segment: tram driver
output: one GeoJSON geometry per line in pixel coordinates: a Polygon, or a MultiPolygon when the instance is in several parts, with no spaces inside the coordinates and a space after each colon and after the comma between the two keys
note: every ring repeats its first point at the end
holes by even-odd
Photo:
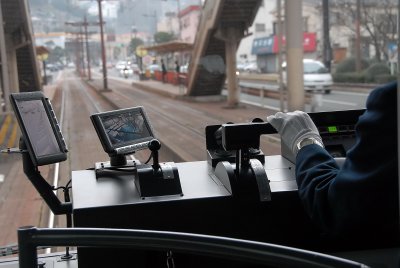
{"type": "Polygon", "coordinates": [[[307,113],[299,111],[284,113],[280,112],[267,117],[267,121],[278,131],[284,144],[288,146],[296,157],[296,178],[299,195],[305,209],[311,218],[322,230],[324,234],[340,241],[349,243],[357,241],[366,245],[373,245],[382,241],[386,243],[398,243],[399,233],[399,190],[398,179],[397,106],[397,83],[395,82],[377,88],[370,93],[366,103],[366,111],[359,119],[356,125],[356,143],[348,152],[343,166],[339,167],[332,156],[325,149],[320,135],[315,125],[307,113]]]}

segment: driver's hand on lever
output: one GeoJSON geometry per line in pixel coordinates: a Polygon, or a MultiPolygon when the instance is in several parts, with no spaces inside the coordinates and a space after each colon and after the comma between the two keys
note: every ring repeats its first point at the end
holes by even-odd
{"type": "Polygon", "coordinates": [[[308,114],[304,112],[300,111],[296,111],[292,112],[286,113],[279,112],[274,115],[267,116],[267,121],[276,129],[281,136],[282,141],[292,152],[295,157],[296,157],[299,150],[306,145],[311,144],[315,144],[319,145],[323,148],[323,143],[320,135],[317,128],[312,120],[308,114]]]}

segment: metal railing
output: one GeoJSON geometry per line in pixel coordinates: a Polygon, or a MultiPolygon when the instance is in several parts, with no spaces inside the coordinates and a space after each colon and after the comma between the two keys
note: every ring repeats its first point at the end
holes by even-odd
{"type": "Polygon", "coordinates": [[[18,231],[19,255],[19,268],[38,268],[36,247],[41,246],[63,246],[108,247],[129,248],[151,250],[166,250],[198,255],[215,257],[228,260],[241,261],[248,263],[267,265],[271,265],[275,267],[326,267],[367,267],[366,265],[337,257],[310,251],[278,245],[238,239],[197,234],[146,230],[108,229],[81,228],[40,229],[33,227],[21,227],[18,231]]]}

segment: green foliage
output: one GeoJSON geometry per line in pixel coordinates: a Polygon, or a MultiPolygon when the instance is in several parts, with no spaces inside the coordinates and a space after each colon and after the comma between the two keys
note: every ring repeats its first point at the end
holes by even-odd
{"type": "Polygon", "coordinates": [[[113,55],[114,53],[114,58],[119,58],[119,57],[121,53],[122,52],[120,47],[116,46],[115,48],[114,46],[113,55]]]}
{"type": "Polygon", "coordinates": [[[386,63],[378,62],[373,64],[366,69],[359,73],[355,72],[337,72],[333,74],[333,78],[334,82],[351,83],[372,83],[383,84],[392,81],[396,80],[398,78],[395,76],[390,74],[390,70],[386,63]]]}
{"type": "Polygon", "coordinates": [[[160,44],[158,43],[163,43],[171,41],[175,39],[174,35],[172,33],[162,32],[158,32],[154,34],[154,39],[155,43],[160,44]]]}
{"type": "MultiPolygon", "coordinates": [[[[336,68],[336,73],[344,73],[355,72],[356,70],[356,63],[355,58],[351,57],[353,58],[348,58],[339,63],[336,68]]],[[[369,64],[367,60],[362,59],[361,62],[361,69],[363,70],[367,68],[368,68],[369,64]]]]}
{"type": "Polygon", "coordinates": [[[52,49],[55,45],[55,42],[52,40],[45,42],[45,44],[48,49],[52,49]]]}
{"type": "Polygon", "coordinates": [[[397,80],[397,76],[388,74],[380,74],[375,76],[374,82],[378,84],[384,84],[390,82],[395,81],[397,80]]]}
{"type": "Polygon", "coordinates": [[[130,43],[129,46],[129,50],[130,54],[134,54],[134,51],[135,53],[137,47],[144,44],[144,41],[142,39],[138,38],[132,38],[130,43]]]}
{"type": "Polygon", "coordinates": [[[50,49],[49,52],[48,62],[51,63],[58,63],[62,62],[62,61],[65,56],[65,50],[62,48],[58,46],[57,46],[53,48],[55,49],[50,49]]]}
{"type": "Polygon", "coordinates": [[[376,82],[376,77],[379,75],[390,75],[390,68],[384,63],[375,63],[367,68],[365,71],[365,82],[376,82]]]}
{"type": "Polygon", "coordinates": [[[365,73],[363,72],[359,73],[355,72],[350,72],[346,73],[336,73],[332,75],[333,77],[334,82],[351,83],[364,83],[365,79],[365,73]]]}

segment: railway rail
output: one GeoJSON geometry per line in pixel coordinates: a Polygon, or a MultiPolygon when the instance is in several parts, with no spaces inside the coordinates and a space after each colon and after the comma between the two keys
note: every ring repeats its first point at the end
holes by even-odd
{"type": "MultiPolygon", "coordinates": [[[[136,88],[124,81],[110,79],[111,92],[101,92],[101,80],[95,80],[87,84],[75,77],[72,72],[66,72],[59,83],[57,88],[53,88],[50,93],[54,110],[62,125],[62,130],[70,151],[67,161],[60,163],[59,167],[52,166],[46,167],[41,167],[41,173],[49,183],[53,183],[53,178],[57,178],[53,185],[67,185],[72,170],[79,170],[93,167],[96,161],[108,161],[107,155],[103,151],[89,119],[90,114],[120,108],[126,108],[136,106],[144,106],[157,135],[163,145],[160,151],[160,161],[172,161],[177,162],[206,160],[205,129],[206,125],[220,124],[228,122],[245,122],[257,117],[267,116],[265,109],[254,107],[242,107],[238,109],[225,109],[221,103],[193,103],[162,96],[136,88]],[[54,174],[58,169],[59,175],[54,174]]],[[[4,219],[3,234],[13,234],[5,236],[0,245],[13,245],[16,241],[16,229],[23,225],[66,227],[66,222],[64,216],[49,216],[49,210],[21,170],[19,158],[9,164],[15,166],[14,170],[20,170],[12,173],[0,187],[0,191],[7,193],[2,195],[0,210],[1,215],[12,215],[9,220],[4,219]],[[26,194],[21,195],[22,186],[30,192],[24,190],[26,194]],[[5,224],[11,220],[13,224],[5,224]]],[[[277,154],[280,150],[278,144],[262,137],[261,143],[264,154],[277,154]]],[[[141,151],[133,155],[141,161],[145,161],[151,153],[145,151],[141,151]]],[[[60,201],[64,198],[59,192],[60,201]]],[[[11,254],[16,252],[10,250],[11,254]]]]}

